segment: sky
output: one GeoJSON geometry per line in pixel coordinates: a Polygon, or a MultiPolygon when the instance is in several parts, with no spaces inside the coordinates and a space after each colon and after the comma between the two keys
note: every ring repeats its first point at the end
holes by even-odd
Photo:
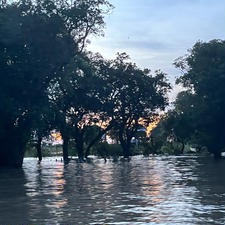
{"type": "MultiPolygon", "coordinates": [[[[157,69],[160,69],[167,74],[170,82],[174,84],[175,78],[181,74],[173,65],[175,59],[186,54],[189,49],[198,41],[208,41],[212,39],[225,39],[225,0],[108,0],[114,7],[111,13],[105,17],[106,27],[104,30],[104,37],[91,37],[88,49],[92,51],[101,53],[105,58],[110,59],[115,58],[116,52],[126,52],[130,57],[132,62],[136,63],[140,68],[149,68],[153,71],[157,69]]],[[[170,98],[172,101],[178,92],[182,89],[178,86],[174,86],[170,98]]]]}

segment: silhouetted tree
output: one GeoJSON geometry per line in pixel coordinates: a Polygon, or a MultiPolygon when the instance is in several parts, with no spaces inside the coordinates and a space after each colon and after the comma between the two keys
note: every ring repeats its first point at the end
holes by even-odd
{"type": "MultiPolygon", "coordinates": [[[[185,98],[180,101],[177,100],[177,104],[176,108],[182,108],[181,110],[186,117],[186,119],[190,121],[192,129],[192,134],[187,136],[190,138],[194,136],[199,145],[207,147],[209,151],[213,153],[216,157],[220,157],[222,151],[224,151],[225,145],[225,138],[224,140],[225,132],[225,78],[225,41],[219,40],[213,40],[207,43],[201,42],[197,42],[186,56],[178,59],[175,63],[176,67],[180,68],[184,74],[181,77],[177,79],[177,83],[181,84],[188,90],[185,98]],[[186,98],[185,107],[183,102],[186,98]]],[[[185,125],[184,129],[186,129],[185,125]]]]}
{"type": "Polygon", "coordinates": [[[131,140],[135,135],[140,125],[139,126],[140,119],[148,124],[157,115],[159,110],[164,108],[167,104],[167,100],[166,95],[170,87],[165,78],[165,74],[157,70],[155,75],[151,75],[150,70],[146,69],[140,69],[134,64],[127,61],[129,57],[124,53],[118,54],[117,58],[108,62],[104,69],[103,78],[107,84],[106,88],[109,90],[105,102],[106,106],[105,111],[110,119],[109,125],[112,124],[114,132],[117,132],[123,151],[124,157],[129,157],[131,154],[130,150],[131,140]]]}
{"type": "Polygon", "coordinates": [[[40,0],[35,2],[28,0],[20,1],[5,1],[0,3],[0,62],[1,72],[0,95],[1,106],[0,107],[0,141],[2,146],[0,153],[0,165],[18,166],[22,165],[25,148],[27,141],[29,140],[34,121],[38,120],[38,116],[45,100],[49,94],[49,84],[63,76],[64,68],[71,60],[75,55],[83,50],[85,46],[87,36],[91,33],[100,35],[104,26],[103,16],[111,6],[107,1],[101,0],[89,0],[85,1],[79,0],[69,2],[64,1],[40,0]]]}
{"type": "Polygon", "coordinates": [[[54,85],[52,89],[52,103],[56,110],[56,124],[57,122],[64,141],[65,133],[67,133],[67,137],[74,139],[79,159],[82,161],[84,157],[84,146],[85,142],[88,143],[85,139],[85,134],[88,128],[94,125],[96,120],[99,120],[95,117],[100,117],[98,113],[101,108],[101,104],[99,96],[99,90],[104,86],[99,78],[95,74],[95,70],[92,64],[91,60],[87,55],[83,53],[79,53],[64,70],[64,74],[63,78],[58,79],[54,85]]]}

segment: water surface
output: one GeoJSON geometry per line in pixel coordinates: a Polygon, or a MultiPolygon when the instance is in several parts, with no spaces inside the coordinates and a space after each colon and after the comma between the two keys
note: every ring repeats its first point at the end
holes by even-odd
{"type": "Polygon", "coordinates": [[[192,156],[173,157],[165,156],[144,158],[139,156],[134,158],[129,162],[114,162],[95,159],[90,163],[78,163],[73,160],[65,166],[58,158],[46,158],[39,164],[36,159],[26,158],[22,169],[0,169],[0,224],[20,224],[24,223],[41,224],[85,224],[89,223],[96,224],[157,224],[170,225],[181,224],[188,225],[225,224],[225,160],[217,161],[211,158],[192,156]]]}

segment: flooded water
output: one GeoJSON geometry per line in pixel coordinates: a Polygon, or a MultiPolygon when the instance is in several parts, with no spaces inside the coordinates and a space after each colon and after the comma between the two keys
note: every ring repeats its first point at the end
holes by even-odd
{"type": "Polygon", "coordinates": [[[22,169],[0,169],[0,224],[91,224],[168,224],[191,224],[214,225],[225,224],[225,160],[219,161],[209,158],[192,156],[170,157],[133,157],[130,162],[116,162],[94,159],[92,163],[78,163],[73,160],[66,166],[57,158],[45,158],[42,163],[38,164],[37,159],[26,158],[22,169]]]}

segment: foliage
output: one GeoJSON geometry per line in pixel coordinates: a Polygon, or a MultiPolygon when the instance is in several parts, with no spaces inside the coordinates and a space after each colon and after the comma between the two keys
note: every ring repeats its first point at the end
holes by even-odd
{"type": "Polygon", "coordinates": [[[127,157],[130,155],[130,144],[132,137],[134,137],[140,125],[140,119],[147,124],[154,118],[153,116],[157,115],[157,110],[162,109],[167,105],[167,101],[166,94],[170,88],[165,77],[165,74],[160,71],[156,71],[156,75],[152,75],[148,69],[142,70],[132,63],[126,61],[130,58],[124,53],[118,54],[115,60],[107,61],[102,61],[100,64],[100,71],[105,71],[101,75],[106,84],[107,96],[103,98],[105,107],[104,110],[106,112],[109,119],[109,125],[113,123],[113,133],[119,138],[123,151],[124,156],[127,157]]]}
{"type": "Polygon", "coordinates": [[[219,40],[213,40],[207,43],[201,42],[197,42],[190,51],[190,53],[183,58],[174,63],[177,67],[183,70],[183,74],[176,82],[182,84],[187,90],[181,101],[177,100],[175,105],[184,115],[191,125],[190,125],[192,133],[188,135],[189,139],[201,146],[206,146],[210,152],[214,153],[215,156],[219,156],[221,152],[225,150],[225,138],[224,140],[225,132],[225,87],[225,41],[219,40]]]}
{"type": "Polygon", "coordinates": [[[111,130],[118,136],[126,157],[130,155],[129,151],[131,138],[135,136],[140,126],[139,122],[141,118],[146,124],[152,119],[152,116],[157,114],[155,110],[162,109],[168,103],[165,95],[170,87],[165,78],[165,74],[157,70],[155,77],[151,75],[149,69],[141,70],[136,65],[125,61],[129,58],[125,53],[119,54],[115,60],[104,60],[99,54],[95,55],[82,53],[74,57],[73,61],[69,66],[65,68],[65,75],[62,79],[58,80],[53,90],[53,103],[56,107],[56,111],[63,114],[63,121],[66,121],[67,129],[71,129],[71,134],[75,141],[79,157],[82,161],[84,154],[86,150],[85,157],[89,154],[91,146],[97,141],[99,141],[103,134],[111,130]],[[102,126],[87,145],[85,139],[86,133],[91,126],[102,126]]]}
{"type": "Polygon", "coordinates": [[[94,145],[97,153],[104,156],[122,154],[126,157],[136,153],[139,149],[132,148],[131,139],[137,136],[140,123],[145,126],[157,116],[159,111],[164,109],[168,105],[167,93],[170,89],[166,76],[163,72],[157,70],[154,74],[148,69],[141,69],[129,61],[128,55],[124,53],[120,54],[113,60],[106,60],[98,54],[91,54],[85,50],[88,35],[102,35],[104,25],[104,15],[112,10],[112,5],[105,0],[77,0],[67,1],[41,0],[35,1],[27,0],[9,1],[0,2],[0,64],[1,72],[0,95],[0,142],[2,146],[0,153],[0,165],[22,166],[24,153],[28,142],[34,137],[38,140],[37,147],[40,161],[41,159],[41,144],[43,137],[47,136],[52,129],[60,131],[63,141],[63,158],[67,160],[71,143],[75,143],[73,149],[77,151],[79,158],[87,157],[94,145]],[[121,146],[104,144],[99,142],[103,135],[110,131],[119,139],[121,146]]]}
{"type": "Polygon", "coordinates": [[[1,72],[0,95],[1,106],[0,107],[0,141],[2,145],[0,156],[0,165],[4,165],[21,166],[26,144],[29,139],[32,130],[46,131],[46,124],[42,123],[43,117],[48,118],[53,118],[46,115],[45,110],[49,103],[49,92],[60,78],[64,77],[65,69],[74,57],[83,50],[86,44],[86,39],[89,34],[102,34],[102,29],[104,26],[104,14],[111,10],[111,6],[106,0],[87,0],[89,1],[78,0],[69,2],[65,1],[41,0],[36,1],[26,0],[21,0],[17,1],[1,1],[0,6],[0,64],[1,72]]]}
{"type": "Polygon", "coordinates": [[[0,109],[1,131],[0,139],[3,146],[1,153],[2,164],[12,164],[16,166],[21,166],[23,155],[26,143],[28,141],[33,124],[41,110],[48,97],[46,93],[49,81],[57,74],[71,56],[71,52],[67,50],[62,51],[69,46],[74,49],[73,38],[66,32],[62,38],[57,35],[63,32],[63,21],[59,19],[57,24],[54,18],[48,15],[48,9],[44,12],[31,2],[27,1],[19,1],[13,3],[1,4],[0,9],[0,50],[1,82],[0,95],[1,105],[0,109]],[[14,142],[18,149],[10,145],[10,142],[14,142]]]}
{"type": "Polygon", "coordinates": [[[64,72],[64,76],[53,82],[50,94],[51,98],[51,102],[54,109],[55,107],[56,124],[61,133],[64,138],[65,136],[65,132],[70,132],[67,135],[74,138],[78,152],[79,158],[83,159],[84,153],[84,145],[88,136],[91,130],[93,131],[94,127],[90,128],[91,126],[95,125],[98,120],[99,122],[99,115],[98,113],[101,109],[101,104],[99,96],[101,89],[101,80],[95,75],[95,71],[91,61],[87,54],[81,53],[74,57],[69,65],[65,68],[64,72]]]}

